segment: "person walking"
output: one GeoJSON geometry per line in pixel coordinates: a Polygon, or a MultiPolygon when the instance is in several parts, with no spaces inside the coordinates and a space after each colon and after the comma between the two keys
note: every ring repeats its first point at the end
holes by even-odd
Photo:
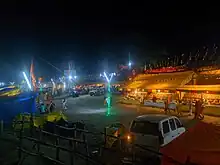
{"type": "Polygon", "coordinates": [[[62,101],[62,106],[64,110],[67,110],[67,100],[64,98],[62,101]]]}
{"type": "Polygon", "coordinates": [[[181,101],[179,99],[176,104],[176,108],[177,116],[182,116],[182,113],[180,108],[181,104],[181,101]]]}
{"type": "Polygon", "coordinates": [[[189,116],[192,116],[192,100],[190,100],[189,103],[189,116]]]}
{"type": "Polygon", "coordinates": [[[194,119],[197,119],[198,117],[199,108],[200,104],[199,100],[196,100],[195,105],[195,110],[194,119]]]}

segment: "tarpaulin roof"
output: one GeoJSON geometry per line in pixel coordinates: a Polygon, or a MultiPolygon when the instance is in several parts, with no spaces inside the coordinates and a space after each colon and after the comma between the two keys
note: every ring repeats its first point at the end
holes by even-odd
{"type": "Polygon", "coordinates": [[[220,85],[185,85],[182,87],[176,89],[178,90],[182,91],[180,90],[195,91],[211,91],[216,92],[220,91],[220,85]]]}
{"type": "Polygon", "coordinates": [[[182,86],[186,84],[191,80],[192,76],[195,73],[192,71],[186,71],[182,72],[167,73],[153,74],[145,74],[139,75],[135,78],[134,82],[130,84],[127,88],[135,88],[152,89],[166,89],[168,90],[175,89],[182,86]]]}
{"type": "Polygon", "coordinates": [[[127,88],[136,89],[134,88],[138,88],[144,83],[140,81],[136,81],[134,82],[133,82],[128,85],[127,84],[127,88]]]}
{"type": "Polygon", "coordinates": [[[161,149],[161,153],[164,155],[162,159],[162,165],[169,165],[184,164],[187,162],[189,162],[193,164],[204,165],[220,165],[220,126],[216,126],[212,124],[202,123],[204,122],[200,122],[197,124],[182,135],[161,149]]]}

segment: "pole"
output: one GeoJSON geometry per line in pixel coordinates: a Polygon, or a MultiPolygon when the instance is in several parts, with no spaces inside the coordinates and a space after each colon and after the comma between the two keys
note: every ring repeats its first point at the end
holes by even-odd
{"type": "Polygon", "coordinates": [[[111,101],[111,86],[110,82],[108,82],[107,87],[107,92],[108,90],[107,95],[107,115],[110,115],[111,101]]]}

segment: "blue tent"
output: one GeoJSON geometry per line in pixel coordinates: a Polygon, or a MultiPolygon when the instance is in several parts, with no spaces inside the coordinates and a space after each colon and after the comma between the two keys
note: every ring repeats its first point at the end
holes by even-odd
{"type": "Polygon", "coordinates": [[[27,93],[22,93],[19,95],[11,97],[0,97],[0,120],[2,120],[5,122],[3,123],[8,123],[12,121],[16,115],[20,114],[21,113],[35,113],[36,111],[36,101],[35,101],[37,94],[34,92],[25,92],[27,93]]]}

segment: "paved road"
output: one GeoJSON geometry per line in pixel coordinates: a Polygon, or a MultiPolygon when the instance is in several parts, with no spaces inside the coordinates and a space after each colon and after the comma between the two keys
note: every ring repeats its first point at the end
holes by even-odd
{"type": "MultiPolygon", "coordinates": [[[[139,115],[153,113],[163,113],[163,111],[158,109],[146,107],[140,107],[136,106],[128,105],[117,104],[116,102],[119,98],[117,96],[113,97],[113,105],[111,109],[110,110],[110,115],[106,115],[108,110],[103,104],[104,99],[103,96],[93,96],[86,95],[76,98],[68,98],[68,110],[64,113],[68,116],[68,120],[75,121],[79,121],[83,120],[85,123],[87,128],[86,129],[92,132],[102,132],[104,131],[104,127],[114,122],[120,122],[127,126],[129,125],[130,121],[139,115]]],[[[101,135],[97,136],[89,134],[90,135],[86,135],[86,138],[91,147],[91,148],[88,149],[94,150],[95,149],[93,145],[94,144],[99,144],[103,139],[101,135]]],[[[191,120],[188,116],[186,117],[182,117],[181,119],[184,124],[188,126],[191,120]]],[[[56,100],[55,102],[58,108],[60,107],[61,109],[61,100],[56,100]]]]}
{"type": "MultiPolygon", "coordinates": [[[[89,130],[93,129],[91,130],[97,129],[95,130],[100,131],[104,130],[104,127],[112,123],[112,122],[116,122],[119,121],[126,125],[128,125],[131,120],[138,115],[137,114],[136,112],[132,110],[130,111],[125,108],[127,107],[122,107],[118,106],[115,102],[115,99],[113,99],[113,105],[111,109],[107,109],[103,104],[103,96],[94,96],[84,95],[77,98],[68,98],[67,105],[68,103],[68,110],[64,113],[68,116],[68,120],[75,121],[81,121],[81,120],[85,122],[89,130]],[[110,115],[106,115],[108,111],[110,111],[110,115]]],[[[57,101],[56,104],[59,109],[61,106],[61,101],[57,101]]]]}
{"type": "MultiPolygon", "coordinates": [[[[119,96],[113,96],[113,105],[111,109],[109,110],[103,105],[103,96],[96,96],[82,95],[82,96],[75,98],[68,98],[67,105],[68,103],[68,110],[65,112],[68,117],[69,120],[74,121],[84,121],[89,129],[101,131],[105,128],[104,127],[114,122],[120,122],[127,126],[129,125],[130,121],[139,115],[153,113],[163,113],[163,110],[155,109],[157,108],[143,107],[139,107],[130,105],[126,105],[118,104],[115,102],[118,101],[119,96]],[[111,111],[110,112],[110,115],[107,115],[107,111],[111,111]]],[[[220,123],[219,118],[215,118],[206,116],[204,121],[216,123],[220,123]]],[[[187,123],[192,117],[191,117],[186,116],[181,118],[181,119],[183,123],[187,123]]],[[[61,100],[57,100],[56,103],[57,107],[61,107],[61,100]]]]}
{"type": "MultiPolygon", "coordinates": [[[[88,129],[92,131],[97,131],[99,132],[104,130],[104,127],[114,122],[120,122],[127,126],[129,125],[132,119],[139,115],[153,113],[162,113],[162,111],[158,110],[156,112],[154,108],[140,108],[136,106],[133,106],[117,104],[116,101],[118,100],[118,96],[113,97],[113,104],[112,108],[108,110],[105,106],[103,104],[103,96],[94,96],[85,95],[75,98],[68,98],[67,105],[68,103],[68,110],[64,113],[68,116],[68,120],[75,121],[84,121],[86,124],[88,129]],[[110,114],[111,115],[106,115],[109,110],[110,114]]],[[[60,101],[56,103],[57,107],[61,107],[61,101],[60,101]]],[[[185,122],[189,118],[183,118],[181,119],[185,122]]]]}

